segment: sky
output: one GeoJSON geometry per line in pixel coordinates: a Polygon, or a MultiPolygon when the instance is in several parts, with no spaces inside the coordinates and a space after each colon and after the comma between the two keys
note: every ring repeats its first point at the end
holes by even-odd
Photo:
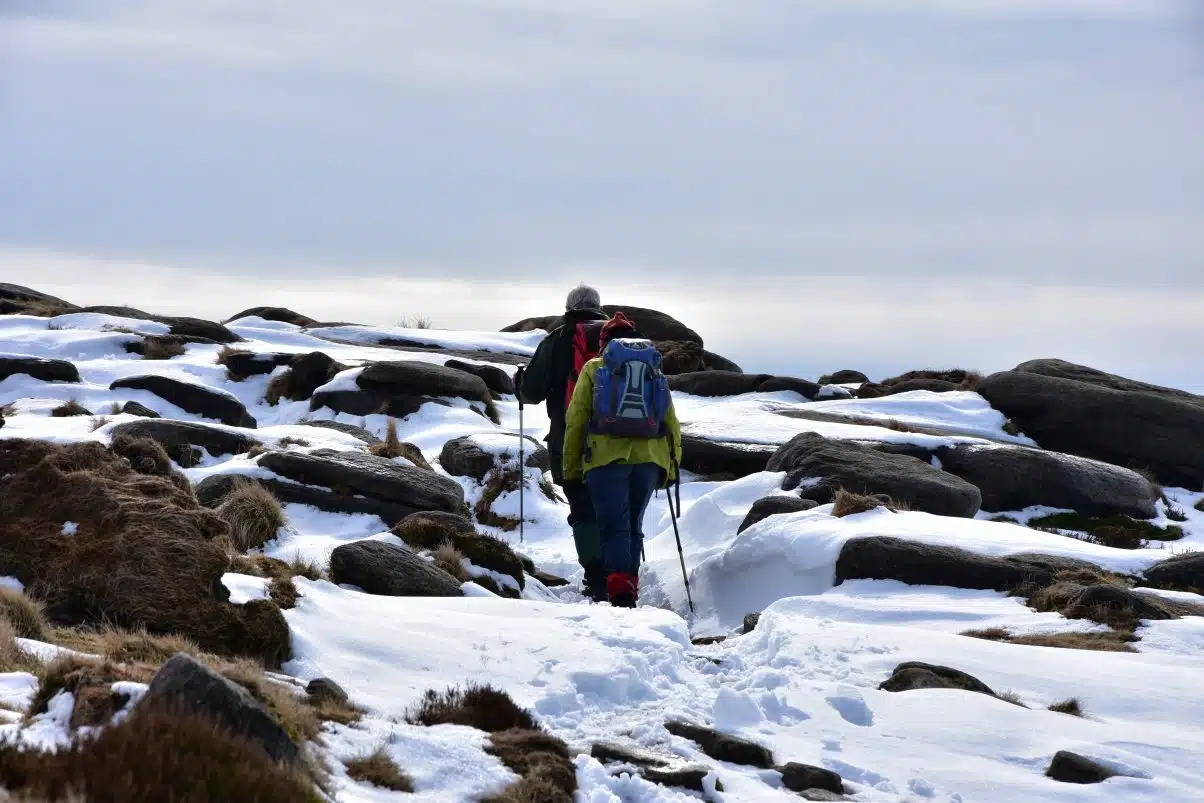
{"type": "Polygon", "coordinates": [[[527,316],[556,313],[567,290],[581,280],[598,285],[606,301],[662,308],[700,331],[709,347],[753,370],[807,376],[850,367],[878,377],[922,367],[1000,370],[1030,358],[1055,356],[1204,393],[1204,3],[1173,0],[402,0],[126,0],[0,0],[0,280],[29,285],[80,303],[127,303],[144,309],[222,319],[248,306],[287,305],[313,317],[381,324],[422,315],[447,328],[493,329],[527,316]]]}

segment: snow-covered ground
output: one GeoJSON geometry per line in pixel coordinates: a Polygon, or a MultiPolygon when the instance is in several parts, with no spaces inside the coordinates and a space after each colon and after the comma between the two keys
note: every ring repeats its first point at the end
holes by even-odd
{"type": "MultiPolygon", "coordinates": [[[[667,718],[682,717],[758,741],[772,749],[776,759],[824,766],[842,774],[855,801],[1140,801],[1182,803],[1204,799],[1203,619],[1192,617],[1144,626],[1135,653],[1098,653],[999,643],[959,635],[970,629],[1004,628],[1017,635],[1099,630],[1100,625],[1035,611],[1001,593],[863,580],[833,586],[840,545],[855,537],[882,535],[1000,555],[1034,552],[1080,558],[1117,571],[1136,572],[1168,556],[1170,549],[1117,550],[1012,524],[878,510],[837,520],[828,508],[772,517],[737,535],[736,529],[755,500],[778,491],[782,476],[765,472],[730,483],[692,482],[683,486],[680,536],[697,610],[688,612],[674,532],[664,494],[653,500],[645,519],[648,561],[641,578],[642,608],[631,611],[584,603],[571,585],[550,591],[531,580],[523,600],[502,599],[483,591],[460,599],[390,598],[298,578],[299,604],[287,613],[295,654],[284,670],[301,680],[335,678],[370,714],[354,726],[329,726],[323,741],[340,801],[469,800],[503,789],[515,777],[483,749],[484,734],[464,727],[410,727],[401,716],[425,690],[475,680],[499,685],[584,756],[578,759],[579,799],[591,803],[644,803],[697,800],[700,795],[608,773],[587,754],[594,741],[629,743],[714,766],[725,791],[710,793],[713,801],[796,801],[775,772],[717,763],[662,727],[667,718]],[[967,692],[932,689],[893,695],[877,688],[898,663],[913,660],[953,666],[1019,698],[1028,708],[967,692]],[[383,744],[415,780],[419,794],[404,796],[351,781],[340,762],[383,744]],[[1073,750],[1130,774],[1092,787],[1058,784],[1042,774],[1057,750],[1073,750]],[[1069,697],[1078,697],[1088,714],[1080,719],[1044,709],[1069,697]],[[744,614],[763,612],[755,631],[739,635],[744,614]],[[693,646],[699,635],[728,635],[720,644],[693,646]]],[[[72,360],[84,381],[78,384],[45,383],[20,374],[0,382],[0,406],[13,404],[0,436],[107,442],[114,425],[135,417],[107,414],[114,404],[136,401],[171,418],[196,419],[147,391],[108,389],[115,380],[150,372],[204,385],[237,397],[260,424],[253,437],[271,447],[290,437],[298,450],[363,448],[351,435],[299,424],[303,418],[341,420],[383,436],[389,419],[309,411],[307,402],[264,403],[268,374],[235,383],[215,361],[220,347],[194,344],[171,361],[144,361],[123,348],[142,334],[163,334],[162,324],[77,313],[54,319],[0,316],[0,354],[72,360]],[[52,418],[51,409],[71,399],[96,416],[52,418]]],[[[799,432],[935,446],[979,439],[1026,443],[1003,431],[1004,419],[976,394],[914,392],[884,399],[806,402],[791,392],[713,399],[678,396],[677,409],[688,433],[723,441],[781,444],[799,432]],[[822,414],[823,421],[781,415],[792,410],[822,414]]],[[[383,340],[408,340],[465,351],[530,355],[541,335],[334,327],[310,332],[288,324],[246,318],[230,325],[251,352],[323,352],[350,367],[398,358],[443,364],[447,354],[376,347],[383,340]]],[[[366,538],[395,540],[376,516],[328,514],[302,505],[286,505],[287,524],[264,551],[271,556],[325,562],[335,546],[366,538]]],[[[513,397],[498,401],[502,424],[495,425],[461,401],[429,406],[397,423],[399,437],[418,446],[435,467],[444,442],[471,434],[501,449],[520,426],[513,397]]],[[[492,530],[546,570],[578,580],[565,503],[548,499],[536,489],[539,472],[529,468],[522,533],[492,530]]],[[[1204,514],[1193,509],[1204,493],[1168,488],[1168,498],[1187,515],[1176,550],[1204,547],[1204,514]]],[[[194,482],[222,473],[267,474],[247,455],[210,457],[184,472],[194,482]]],[[[68,701],[58,700],[21,737],[32,744],[59,744],[68,701]]],[[[0,675],[0,705],[20,709],[32,695],[31,675],[0,675]]],[[[264,580],[227,574],[235,603],[264,596],[264,580]]],[[[549,425],[541,406],[523,412],[525,432],[541,440],[549,425]]],[[[518,517],[519,493],[502,494],[493,510],[518,517]]],[[[472,479],[458,478],[471,505],[482,491],[472,479]]],[[[333,381],[351,385],[351,371],[333,381]]]]}

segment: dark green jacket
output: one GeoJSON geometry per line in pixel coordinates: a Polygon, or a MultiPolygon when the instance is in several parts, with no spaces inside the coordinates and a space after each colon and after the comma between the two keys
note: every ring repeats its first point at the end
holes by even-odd
{"type": "Polygon", "coordinates": [[[597,310],[568,311],[564,317],[564,324],[553,330],[540,344],[525,371],[519,392],[527,403],[545,402],[550,422],[549,434],[546,439],[554,482],[564,485],[563,468],[563,450],[566,427],[566,391],[574,360],[572,340],[577,323],[585,321],[604,321],[609,318],[604,312],[597,310]]]}

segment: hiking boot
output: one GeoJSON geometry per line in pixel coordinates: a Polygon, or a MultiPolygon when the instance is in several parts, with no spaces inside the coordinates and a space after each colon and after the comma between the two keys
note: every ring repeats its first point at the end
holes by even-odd
{"type": "Polygon", "coordinates": [[[601,561],[593,561],[586,565],[582,587],[582,593],[593,602],[603,602],[608,600],[607,587],[607,575],[601,561]]]}
{"type": "Polygon", "coordinates": [[[635,576],[625,573],[613,572],[608,575],[606,580],[607,596],[612,607],[633,608],[637,607],[638,587],[638,580],[635,576]]]}

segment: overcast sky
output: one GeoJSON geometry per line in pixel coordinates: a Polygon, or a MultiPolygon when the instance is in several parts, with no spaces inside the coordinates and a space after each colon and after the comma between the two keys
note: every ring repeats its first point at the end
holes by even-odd
{"type": "Polygon", "coordinates": [[[878,375],[921,367],[1005,368],[1032,357],[1059,356],[1204,392],[1204,30],[1199,3],[1156,0],[345,0],[92,0],[0,0],[0,279],[46,289],[78,303],[118,303],[219,318],[251,305],[286,304],[315,317],[386,323],[417,313],[448,327],[494,328],[529,315],[554,313],[570,285],[592,280],[609,302],[651,305],[679,316],[747,369],[810,375],[847,366],[878,375]]]}

